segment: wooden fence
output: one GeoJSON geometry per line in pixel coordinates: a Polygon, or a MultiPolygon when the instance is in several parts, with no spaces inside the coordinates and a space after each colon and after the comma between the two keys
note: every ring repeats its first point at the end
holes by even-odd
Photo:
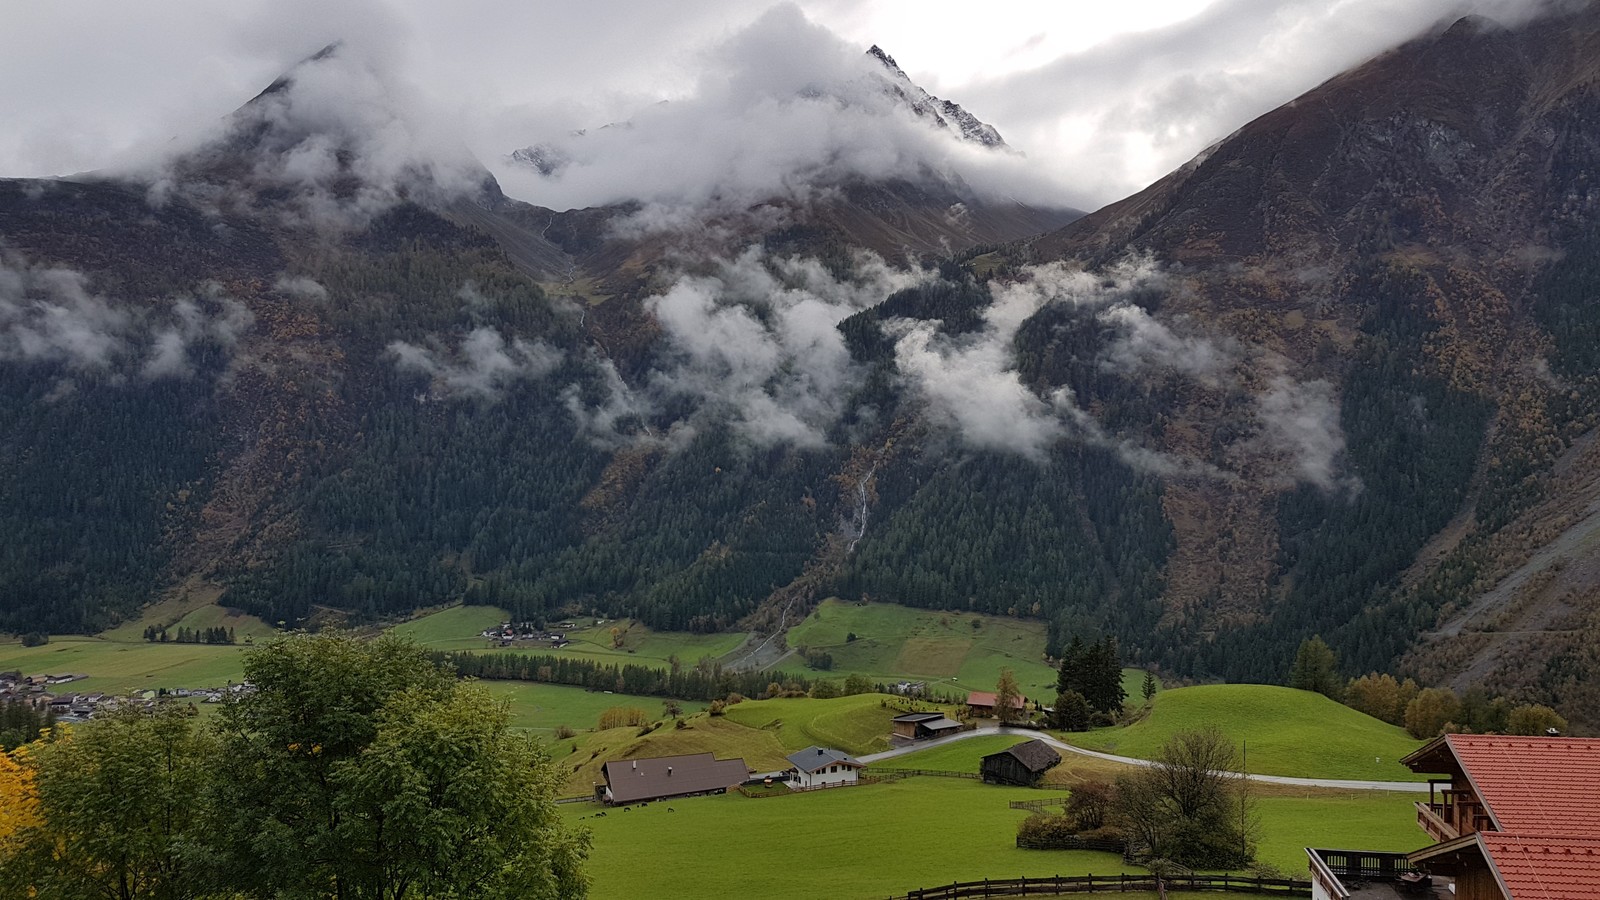
{"type": "Polygon", "coordinates": [[[1021,849],[1050,850],[1088,850],[1114,853],[1125,856],[1128,848],[1125,840],[1110,838],[1083,838],[1072,834],[1053,839],[1029,838],[1019,834],[1016,839],[1016,846],[1021,849]]]}
{"type": "Polygon", "coordinates": [[[1245,878],[1233,876],[1187,876],[1158,878],[1152,875],[1121,874],[1110,876],[1058,876],[959,882],[941,887],[920,889],[889,900],[958,900],[962,898],[976,898],[1034,896],[1054,896],[1076,893],[1112,892],[1215,891],[1293,896],[1310,896],[1311,882],[1291,879],[1245,878]]]}
{"type": "Polygon", "coordinates": [[[916,776],[931,776],[961,778],[975,780],[980,780],[980,774],[972,772],[962,772],[943,770],[915,769],[907,769],[872,766],[863,771],[875,776],[903,777],[916,776]]]}
{"type": "Polygon", "coordinates": [[[1069,797],[1062,796],[1058,797],[1044,798],[1036,800],[1010,801],[1009,805],[1011,809],[1035,811],[1036,812],[1051,808],[1063,808],[1069,797]]]}

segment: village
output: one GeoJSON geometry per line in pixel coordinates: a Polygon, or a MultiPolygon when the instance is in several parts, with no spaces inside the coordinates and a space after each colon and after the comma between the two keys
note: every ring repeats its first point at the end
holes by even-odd
{"type": "Polygon", "coordinates": [[[129,707],[151,709],[162,704],[181,701],[212,704],[221,703],[230,696],[251,692],[254,688],[247,683],[229,684],[223,687],[179,688],[134,691],[122,694],[103,692],[74,692],[66,687],[89,678],[83,674],[49,674],[25,675],[19,670],[0,672],[0,703],[21,702],[40,712],[49,712],[59,723],[73,723],[87,721],[102,713],[129,707]]]}

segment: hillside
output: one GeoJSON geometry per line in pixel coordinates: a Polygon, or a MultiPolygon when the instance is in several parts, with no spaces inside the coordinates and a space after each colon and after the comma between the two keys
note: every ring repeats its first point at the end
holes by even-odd
{"type": "Polygon", "coordinates": [[[1173,734],[1214,725],[1247,753],[1246,771],[1262,774],[1378,781],[1425,781],[1428,776],[1415,774],[1398,764],[1400,759],[1422,744],[1398,728],[1350,709],[1319,694],[1266,685],[1207,685],[1159,691],[1148,714],[1130,725],[1065,736],[1070,741],[1083,747],[1136,758],[1151,758],[1173,734]]]}
{"type": "MultiPolygon", "coordinates": [[[[1395,668],[1557,703],[1577,727],[1592,727],[1596,615],[1589,547],[1600,368],[1594,270],[1600,14],[1590,7],[1509,30],[1474,18],[1396,48],[1246,126],[1148,190],[1083,218],[976,193],[927,159],[877,179],[830,171],[826,190],[685,211],[680,219],[638,202],[556,212],[511,200],[475,161],[370,126],[402,115],[379,88],[330,110],[317,87],[377,80],[336,47],[305,61],[227,119],[220,136],[153,174],[0,183],[0,626],[16,632],[90,633],[136,621],[144,604],[189,594],[283,627],[373,623],[467,601],[525,620],[579,616],[638,624],[634,658],[726,654],[749,632],[776,657],[806,640],[872,672],[989,681],[1003,662],[1043,686],[1041,655],[1073,635],[1115,634],[1128,661],[1185,676],[1262,681],[1281,679],[1301,638],[1322,633],[1352,673],[1395,668]],[[784,634],[826,597],[975,617],[1041,621],[1044,633],[990,640],[915,621],[897,650],[870,619],[844,637],[824,618],[784,634]]],[[[901,87],[915,103],[936,103],[943,127],[902,109],[866,122],[970,144],[963,108],[901,87]]]]}

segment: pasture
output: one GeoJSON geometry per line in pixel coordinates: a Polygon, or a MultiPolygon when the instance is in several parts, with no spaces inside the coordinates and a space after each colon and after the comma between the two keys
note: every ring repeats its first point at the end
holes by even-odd
{"type": "MultiPolygon", "coordinates": [[[[653,720],[665,718],[663,698],[603,692],[592,692],[580,687],[513,681],[486,681],[479,682],[497,699],[507,701],[513,727],[526,730],[547,737],[552,735],[558,726],[565,725],[579,731],[595,728],[602,712],[612,707],[635,707],[643,710],[653,720]]],[[[699,701],[681,701],[684,714],[689,715],[703,710],[707,704],[699,701]]]]}
{"type": "MultiPolygon", "coordinates": [[[[478,606],[453,606],[390,627],[389,632],[407,638],[430,650],[465,650],[483,653],[512,652],[565,655],[608,663],[626,664],[631,663],[667,667],[675,656],[683,666],[691,666],[704,656],[719,660],[739,647],[747,636],[743,633],[701,635],[678,632],[657,632],[633,620],[603,620],[601,625],[591,618],[577,620],[580,627],[563,632],[571,642],[559,650],[537,645],[516,645],[504,648],[480,635],[484,629],[507,621],[508,613],[496,607],[478,606]]],[[[555,628],[556,621],[552,620],[548,627],[555,628]]]]}
{"type": "MultiPolygon", "coordinates": [[[[582,803],[561,807],[566,817],[589,828],[594,839],[589,866],[593,898],[750,896],[803,899],[824,896],[881,897],[954,881],[1132,871],[1116,855],[1078,851],[1029,851],[1014,847],[1015,829],[1027,813],[1009,809],[1009,800],[1041,798],[1049,792],[987,785],[964,779],[913,777],[896,782],[762,799],[731,795],[659,802],[596,816],[602,807],[582,803]],[[717,850],[727,835],[771,836],[775,842],[756,891],[750,864],[717,850]]],[[[1401,851],[1421,845],[1408,797],[1381,793],[1260,799],[1262,835],[1258,858],[1296,877],[1305,877],[1304,846],[1354,846],[1401,851]]],[[[746,842],[739,845],[744,852],[766,849],[746,842]]]]}
{"type": "Polygon", "coordinates": [[[788,646],[826,650],[833,658],[833,669],[825,673],[805,669],[797,661],[786,664],[783,669],[813,677],[859,673],[885,683],[902,679],[928,681],[933,689],[952,695],[970,690],[992,690],[1002,668],[1012,668],[1025,695],[1038,699],[1053,698],[1057,672],[1043,661],[1045,623],[981,614],[917,609],[884,603],[858,603],[829,598],[787,634],[788,646]]]}
{"type": "Polygon", "coordinates": [[[0,670],[19,670],[26,674],[85,674],[91,677],[65,686],[61,689],[77,693],[99,692],[122,693],[132,690],[215,687],[242,680],[243,645],[218,645],[163,643],[76,636],[53,636],[47,645],[28,648],[15,641],[0,642],[0,670]]]}
{"type": "Polygon", "coordinates": [[[1413,774],[1397,761],[1422,744],[1401,729],[1351,709],[1315,693],[1268,685],[1202,685],[1158,692],[1148,715],[1130,725],[1062,736],[1069,742],[1087,748],[1137,758],[1151,758],[1175,732],[1215,725],[1247,750],[1247,770],[1253,773],[1293,776],[1392,781],[1426,781],[1426,776],[1413,774]]]}
{"type": "Polygon", "coordinates": [[[764,700],[748,700],[726,708],[725,718],[742,726],[772,733],[787,753],[813,745],[838,748],[857,755],[889,749],[887,737],[891,730],[890,720],[900,712],[883,706],[887,696],[873,693],[829,699],[787,698],[764,700]]]}

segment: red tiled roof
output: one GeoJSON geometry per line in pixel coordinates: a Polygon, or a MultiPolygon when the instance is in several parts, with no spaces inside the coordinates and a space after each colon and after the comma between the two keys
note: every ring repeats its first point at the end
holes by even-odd
{"type": "MultiPolygon", "coordinates": [[[[971,691],[967,702],[969,706],[992,707],[996,705],[996,694],[992,692],[971,691]]],[[[1024,698],[1017,696],[1013,698],[1012,707],[1019,709],[1024,708],[1024,698]]]]}
{"type": "Polygon", "coordinates": [[[1480,831],[1479,837],[1512,900],[1600,900],[1600,838],[1505,834],[1480,831]]]}
{"type": "Polygon", "coordinates": [[[1445,738],[1491,814],[1499,832],[1530,834],[1557,834],[1572,837],[1600,837],[1600,739],[1525,737],[1493,735],[1451,735],[1445,738]]]}

